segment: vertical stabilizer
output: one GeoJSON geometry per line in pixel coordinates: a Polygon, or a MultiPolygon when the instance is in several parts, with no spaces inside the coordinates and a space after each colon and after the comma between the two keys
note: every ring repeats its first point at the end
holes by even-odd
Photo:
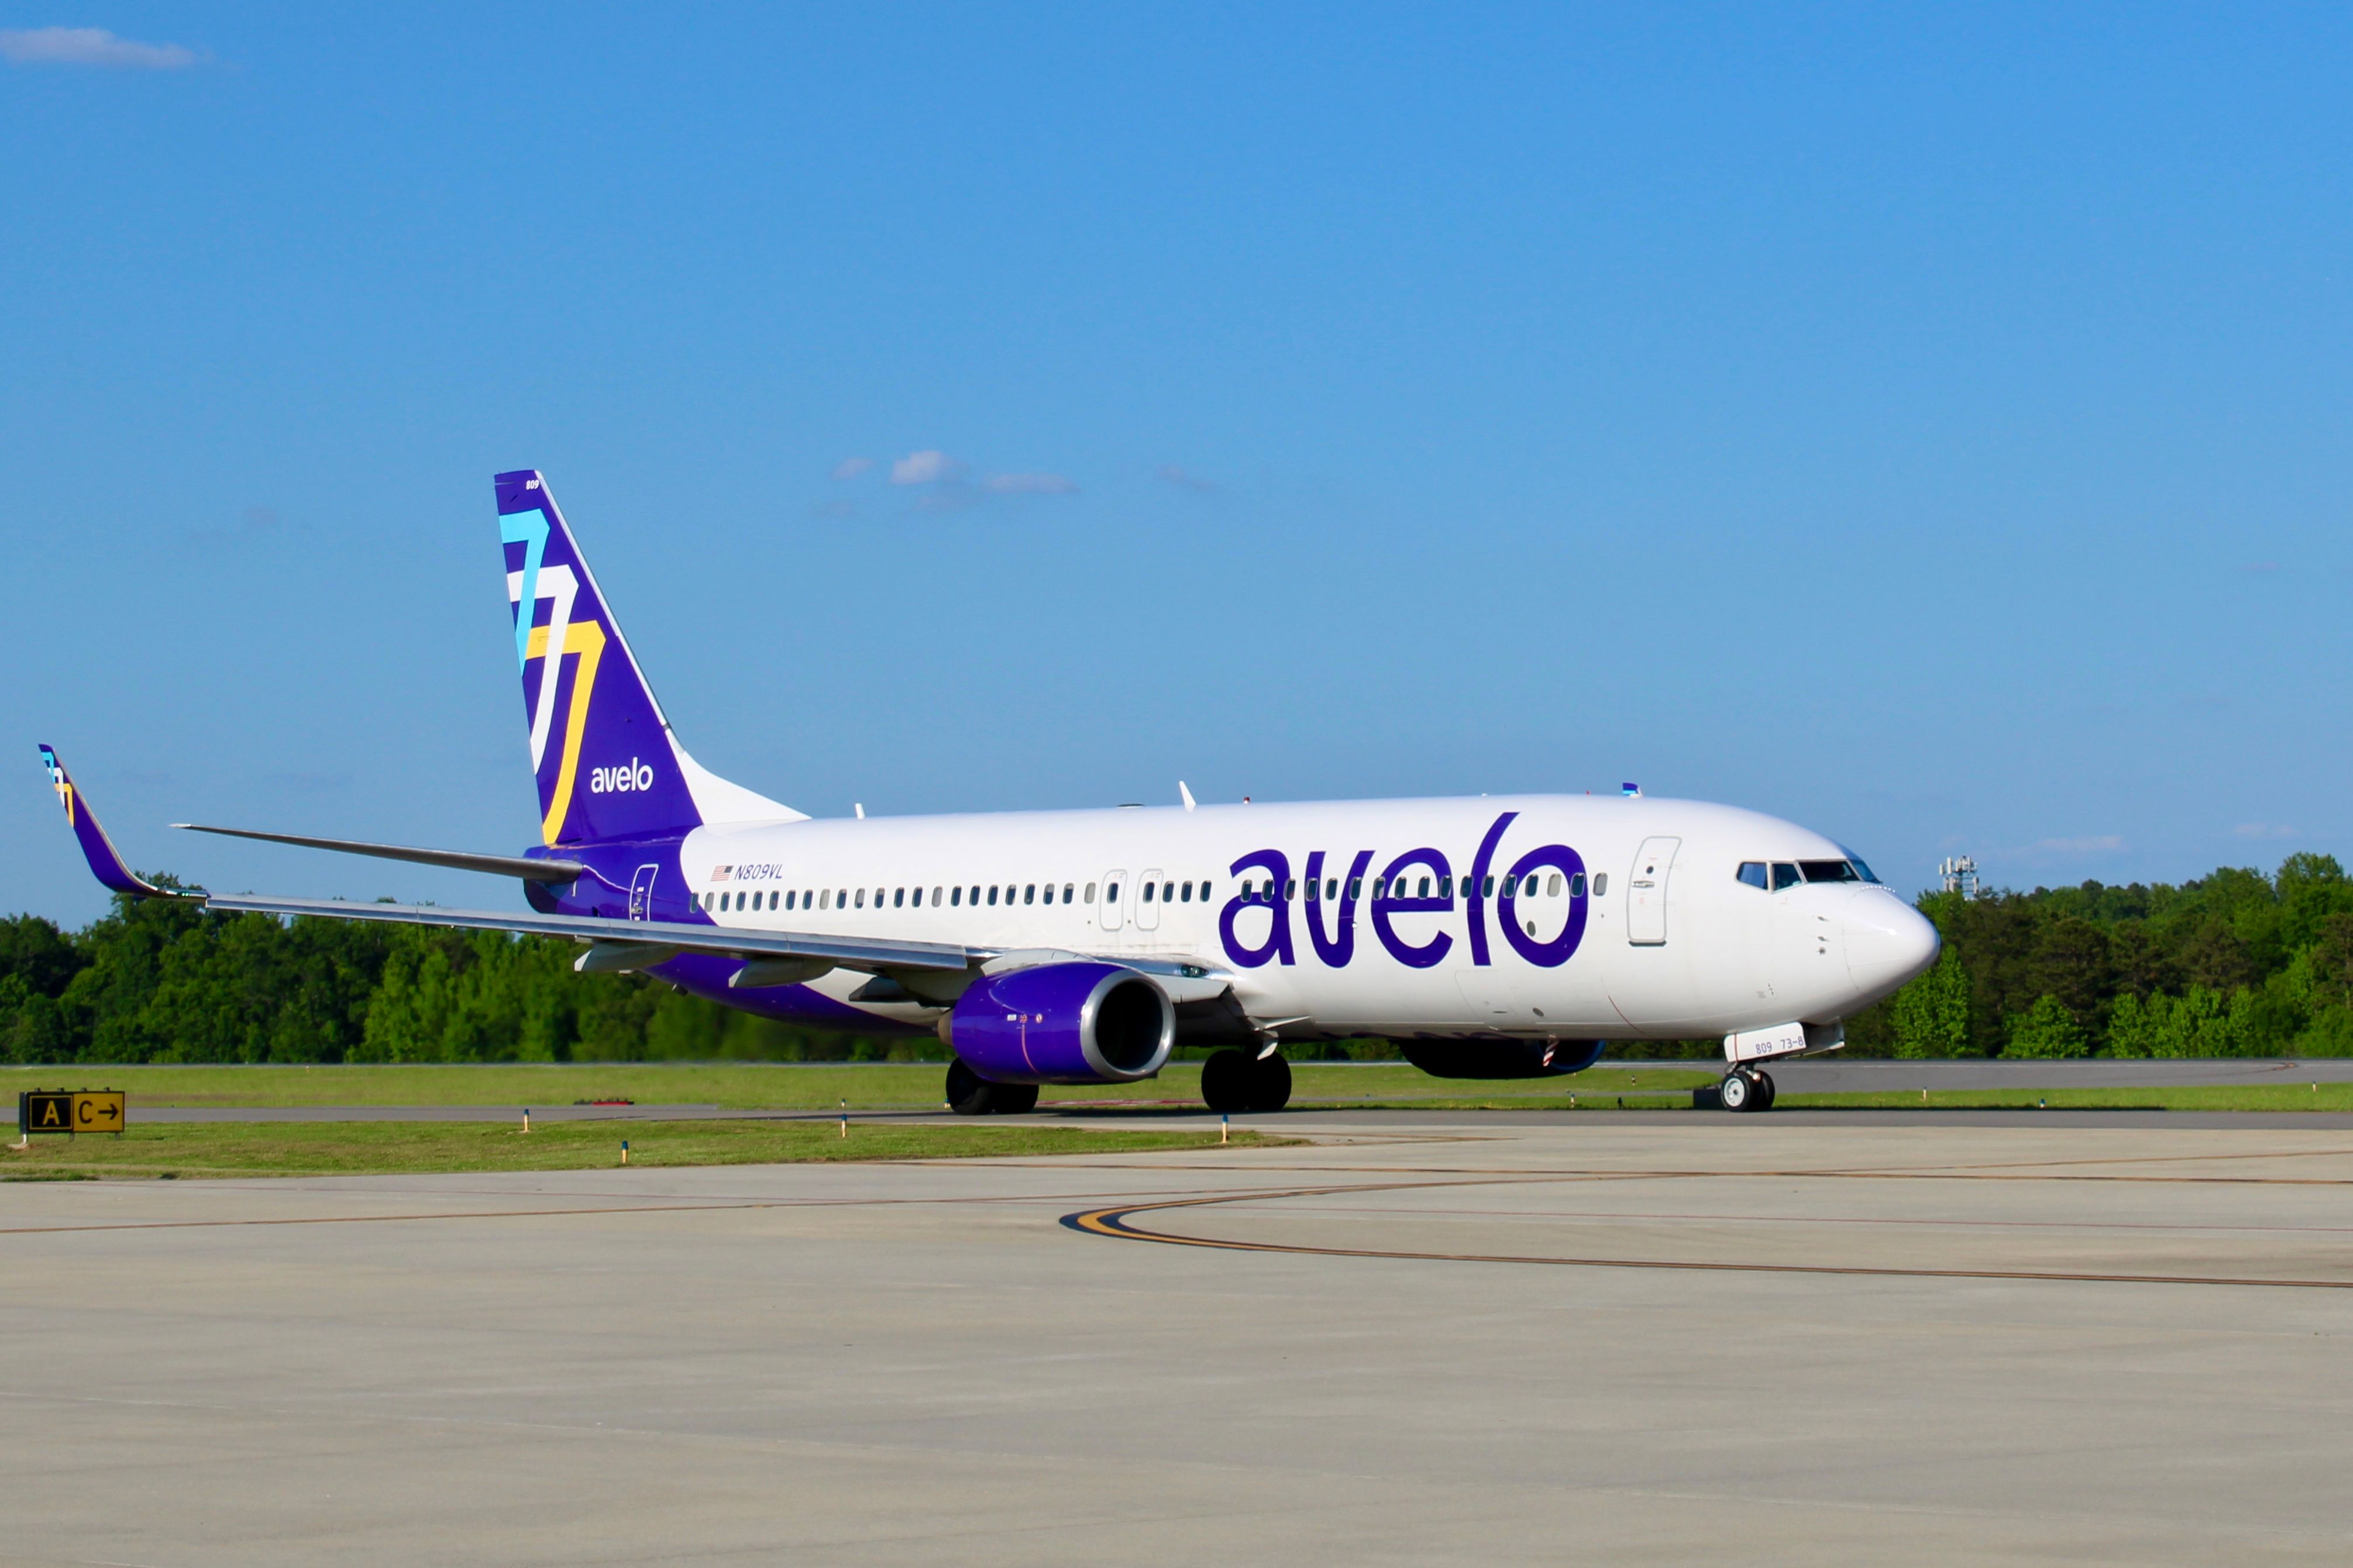
{"type": "Polygon", "coordinates": [[[711,823],[800,820],[805,815],[715,776],[697,765],[678,742],[541,475],[533,469],[496,475],[497,503],[533,767],[543,816],[543,840],[548,845],[660,836],[711,823]]]}

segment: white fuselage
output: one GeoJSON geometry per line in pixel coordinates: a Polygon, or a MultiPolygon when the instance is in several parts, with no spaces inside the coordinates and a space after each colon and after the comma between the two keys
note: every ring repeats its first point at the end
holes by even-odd
{"type": "MultiPolygon", "coordinates": [[[[1831,1023],[1886,995],[1934,961],[1938,944],[1931,924],[1881,884],[1852,880],[1760,887],[1740,880],[1740,866],[1852,861],[1838,844],[1783,820],[1722,805],[1660,798],[1534,796],[1124,809],[797,822],[695,829],[681,847],[681,868],[710,919],[723,926],[944,942],[1007,952],[1038,951],[1189,963],[1228,979],[1246,1014],[1288,1038],[1513,1035],[1572,1038],[1695,1038],[1796,1021],[1831,1023]]],[[[857,1004],[878,1017],[919,1024],[937,1012],[918,1003],[857,1004]]],[[[824,995],[845,1001],[870,977],[840,970],[814,984],[824,995]]]]}

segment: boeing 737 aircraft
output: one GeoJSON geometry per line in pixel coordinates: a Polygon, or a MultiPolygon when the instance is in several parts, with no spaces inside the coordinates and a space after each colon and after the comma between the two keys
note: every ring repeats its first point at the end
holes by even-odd
{"type": "Polygon", "coordinates": [[[1892,993],[1936,960],[1936,929],[1839,844],[1784,820],[1722,805],[1640,796],[1546,795],[1282,805],[1198,805],[1181,784],[1182,806],[819,821],[705,772],[680,744],[539,472],[496,476],[498,516],[541,819],[542,844],[512,858],[209,826],[197,829],[519,879],[530,913],[178,892],[140,879],[113,849],[50,746],[40,749],[79,843],[100,882],[131,897],[195,898],[217,910],[497,930],[572,939],[580,972],[639,972],[735,1008],[825,1028],[936,1032],[953,1050],[945,1098],[961,1113],[1029,1110],[1041,1086],[1151,1079],[1178,1046],[1216,1047],[1202,1073],[1203,1097],[1215,1110],[1279,1110],[1291,1092],[1279,1042],[1386,1037],[1423,1071],[1450,1078],[1537,1077],[1581,1071],[1616,1040],[1724,1037],[1726,1110],[1770,1106],[1769,1060],[1837,1047],[1844,1018],[1892,993]]]}

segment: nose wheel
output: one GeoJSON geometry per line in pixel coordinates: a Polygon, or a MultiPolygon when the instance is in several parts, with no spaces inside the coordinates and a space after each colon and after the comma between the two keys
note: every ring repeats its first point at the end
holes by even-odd
{"type": "Polygon", "coordinates": [[[1775,1086],[1769,1074],[1757,1068],[1736,1068],[1726,1073],[1719,1088],[1720,1102],[1725,1110],[1736,1112],[1761,1111],[1771,1109],[1776,1097],[1775,1086]]]}

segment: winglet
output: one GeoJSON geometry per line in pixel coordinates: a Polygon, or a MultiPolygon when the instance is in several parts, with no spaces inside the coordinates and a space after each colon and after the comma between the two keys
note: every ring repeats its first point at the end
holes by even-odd
{"type": "Polygon", "coordinates": [[[137,897],[185,898],[201,896],[157,887],[131,871],[79,793],[54,749],[44,742],[38,749],[89,866],[99,881],[110,889],[137,897]]]}

